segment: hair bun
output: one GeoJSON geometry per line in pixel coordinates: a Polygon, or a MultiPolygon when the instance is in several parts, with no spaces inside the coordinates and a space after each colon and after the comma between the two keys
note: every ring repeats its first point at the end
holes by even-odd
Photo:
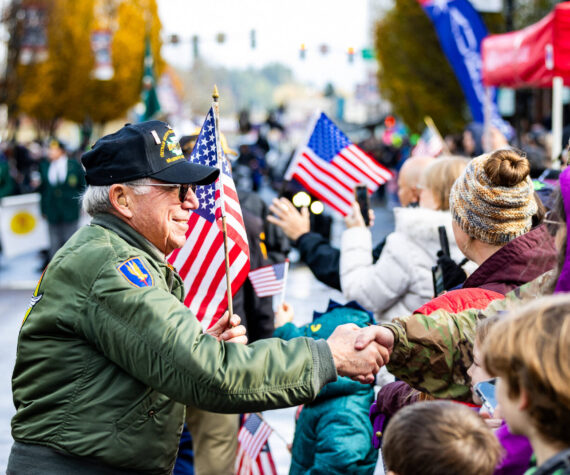
{"type": "Polygon", "coordinates": [[[496,186],[506,186],[511,187],[523,182],[530,173],[530,165],[527,159],[512,149],[503,149],[492,152],[484,165],[484,170],[491,183],[496,186]]]}

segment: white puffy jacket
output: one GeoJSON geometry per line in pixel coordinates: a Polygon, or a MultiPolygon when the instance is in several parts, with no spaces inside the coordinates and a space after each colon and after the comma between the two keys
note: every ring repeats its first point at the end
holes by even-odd
{"type": "MultiPolygon", "coordinates": [[[[368,309],[374,312],[377,321],[389,321],[395,317],[407,315],[434,297],[431,268],[436,264],[437,252],[441,248],[439,240],[438,226],[446,226],[451,256],[457,263],[464,258],[456,245],[451,225],[451,215],[449,211],[437,211],[425,208],[395,208],[395,231],[388,236],[380,257],[376,263],[372,264],[372,239],[369,229],[362,227],[347,228],[342,235],[340,266],[341,287],[345,297],[350,300],[355,300],[368,309]]],[[[475,264],[469,263],[466,269],[468,273],[474,270],[475,264]]]]}

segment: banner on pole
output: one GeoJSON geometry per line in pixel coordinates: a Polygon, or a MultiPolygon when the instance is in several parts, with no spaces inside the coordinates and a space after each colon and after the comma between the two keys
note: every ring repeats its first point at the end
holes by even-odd
{"type": "MultiPolygon", "coordinates": [[[[442,48],[460,84],[468,103],[474,122],[484,123],[485,91],[482,81],[481,41],[487,36],[487,29],[479,15],[468,0],[417,0],[433,23],[442,48]]],[[[496,91],[493,87],[491,91],[490,115],[492,124],[498,127],[503,133],[507,133],[507,126],[498,113],[496,102],[496,91]]]]}
{"type": "Polygon", "coordinates": [[[109,80],[113,78],[114,72],[111,56],[111,46],[112,34],[110,30],[106,29],[92,31],[91,38],[91,45],[95,60],[94,68],[91,75],[96,79],[101,80],[109,80]]]}
{"type": "Polygon", "coordinates": [[[22,7],[18,14],[21,19],[22,30],[20,54],[19,59],[20,63],[25,65],[45,61],[48,56],[46,22],[47,24],[47,16],[45,8],[33,5],[22,7]]]}

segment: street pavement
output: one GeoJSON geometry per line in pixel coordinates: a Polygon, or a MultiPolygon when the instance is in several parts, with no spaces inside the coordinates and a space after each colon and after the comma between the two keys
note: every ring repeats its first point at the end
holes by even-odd
{"type": "MultiPolygon", "coordinates": [[[[11,376],[15,359],[18,331],[32,294],[41,273],[39,269],[42,260],[36,252],[7,260],[0,255],[0,315],[1,320],[0,343],[0,472],[5,473],[10,449],[13,441],[10,432],[10,420],[14,413],[11,391],[11,376]]],[[[295,251],[290,257],[292,262],[287,285],[285,298],[293,307],[295,311],[294,324],[301,325],[311,322],[313,310],[324,311],[330,298],[342,303],[346,302],[341,293],[326,286],[315,279],[308,268],[296,260],[295,251]]],[[[279,474],[288,474],[290,455],[285,444],[293,441],[295,408],[289,408],[265,412],[264,417],[274,430],[269,440],[271,449],[279,474]]],[[[376,219],[372,231],[374,244],[393,230],[393,216],[390,207],[378,202],[373,202],[376,219]]],[[[341,219],[337,218],[333,222],[331,242],[338,247],[344,225],[341,219]]]]}

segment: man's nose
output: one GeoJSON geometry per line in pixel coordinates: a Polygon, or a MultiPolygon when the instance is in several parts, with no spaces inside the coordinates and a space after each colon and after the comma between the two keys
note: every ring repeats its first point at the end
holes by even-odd
{"type": "Polygon", "coordinates": [[[189,188],[185,196],[185,198],[181,205],[184,209],[197,209],[199,206],[199,201],[196,195],[192,190],[193,189],[189,188]]]}

